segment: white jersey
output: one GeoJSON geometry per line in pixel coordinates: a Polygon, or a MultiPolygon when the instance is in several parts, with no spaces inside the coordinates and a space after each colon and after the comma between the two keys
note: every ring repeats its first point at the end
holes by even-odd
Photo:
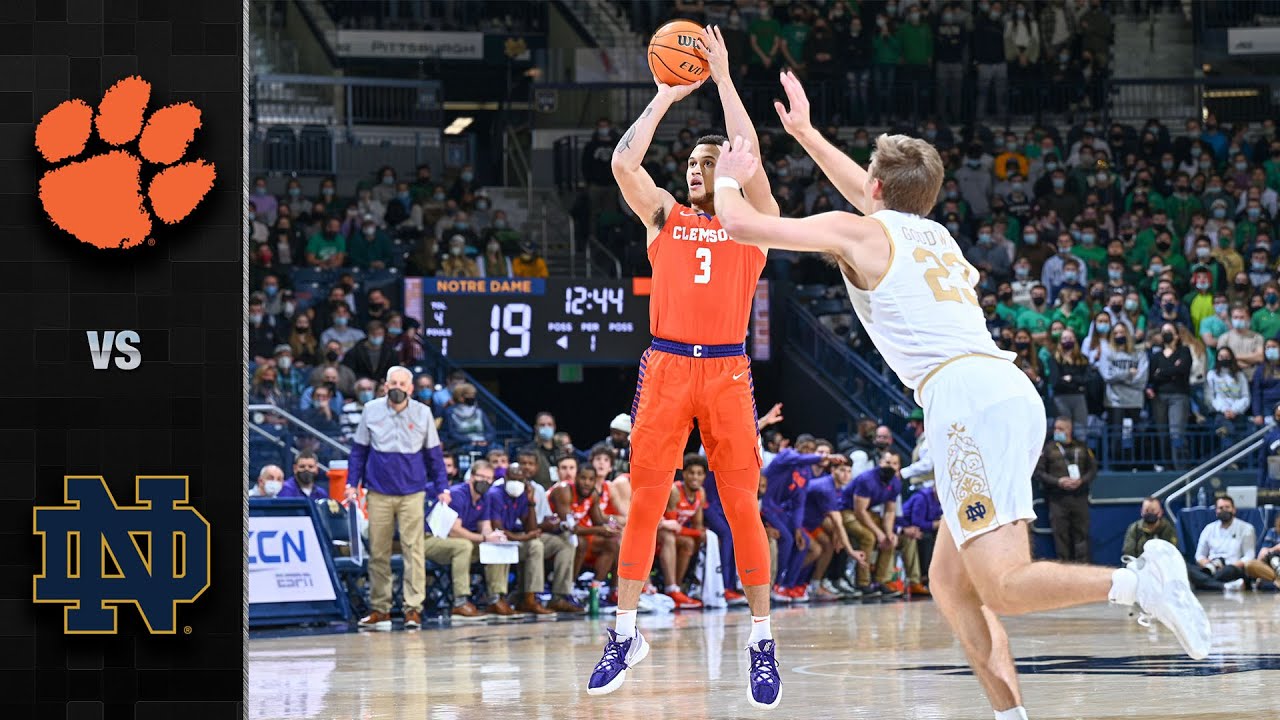
{"type": "Polygon", "coordinates": [[[891,245],[889,266],[871,291],[858,289],[845,276],[844,281],[854,309],[869,336],[889,366],[906,386],[914,390],[931,371],[948,361],[965,355],[980,354],[1011,360],[1016,357],[1015,353],[1000,350],[992,339],[974,289],[979,279],[979,271],[968,263],[957,243],[943,226],[927,218],[890,210],[882,210],[870,215],[883,225],[891,245]]]}

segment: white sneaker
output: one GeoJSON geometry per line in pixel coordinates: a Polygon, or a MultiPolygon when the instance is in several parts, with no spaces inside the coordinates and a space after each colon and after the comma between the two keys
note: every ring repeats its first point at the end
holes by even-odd
{"type": "Polygon", "coordinates": [[[1224,590],[1230,592],[1242,591],[1244,588],[1244,579],[1237,579],[1237,580],[1229,582],[1224,585],[1224,590]]]}
{"type": "Polygon", "coordinates": [[[608,637],[602,658],[594,668],[590,678],[587,691],[588,695],[604,695],[612,692],[622,685],[625,680],[627,670],[633,667],[648,655],[649,645],[638,631],[633,638],[619,637],[613,629],[607,629],[608,637]]]}
{"type": "Polygon", "coordinates": [[[1139,624],[1149,628],[1149,617],[1154,617],[1170,629],[1191,658],[1199,660],[1208,657],[1211,645],[1211,630],[1207,616],[1192,591],[1187,578],[1185,561],[1174,545],[1162,540],[1153,538],[1145,544],[1142,557],[1128,561],[1126,567],[1138,574],[1137,601],[1143,611],[1138,618],[1139,624]]]}

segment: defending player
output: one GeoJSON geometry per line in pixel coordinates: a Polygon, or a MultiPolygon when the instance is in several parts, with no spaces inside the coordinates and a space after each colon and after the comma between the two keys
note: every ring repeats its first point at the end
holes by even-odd
{"type": "MultiPolygon", "coordinates": [[[[611,165],[624,199],[645,226],[653,276],[650,306],[653,346],[642,355],[633,414],[630,513],[621,544],[617,621],[589,681],[588,694],[609,694],[623,683],[627,671],[646,656],[650,647],[635,627],[638,598],[652,567],[658,524],[666,510],[674,471],[681,467],[683,451],[696,417],[736,546],[735,559],[753,617],[749,646],[749,701],[756,707],[776,707],[781,689],[769,619],[769,551],[756,500],[760,463],[750,363],[744,348],[753,293],[766,260],[764,250],[734,243],[714,215],[714,179],[722,136],[706,136],[697,141],[686,166],[689,206],[679,205],[668,191],[658,187],[641,166],[658,123],[670,107],[698,88],[702,84],[674,87],[658,84],[657,95],[619,142],[611,165]]],[[[717,83],[729,133],[755,138],[754,128],[732,84],[723,42],[717,31],[709,29],[702,35],[713,80],[717,83]]],[[[779,212],[762,171],[744,184],[746,196],[755,210],[774,217],[779,212]]]]}
{"type": "Polygon", "coordinates": [[[781,78],[791,109],[775,103],[784,127],[805,149],[846,198],[867,217],[836,211],[802,219],[782,219],[761,214],[743,199],[739,187],[750,183],[758,168],[751,141],[738,138],[721,150],[715,190],[717,216],[737,241],[762,247],[829,253],[835,258],[860,321],[882,355],[923,406],[927,433],[938,449],[936,485],[944,514],[930,571],[934,599],[957,636],[999,720],[1026,719],[1007,636],[997,615],[1016,615],[1107,601],[1126,606],[1135,604],[1170,628],[1191,658],[1205,658],[1210,650],[1210,625],[1187,580],[1184,562],[1174,545],[1157,539],[1146,543],[1143,555],[1120,569],[1031,561],[1026,522],[1034,517],[1030,479],[1046,434],[1043,405],[1029,380],[992,341],[973,290],[979,277],[946,229],[926,217],[937,199],[944,168],[936,149],[923,140],[882,134],[866,171],[817,134],[809,123],[807,100],[796,77],[785,72],[781,78]]]}

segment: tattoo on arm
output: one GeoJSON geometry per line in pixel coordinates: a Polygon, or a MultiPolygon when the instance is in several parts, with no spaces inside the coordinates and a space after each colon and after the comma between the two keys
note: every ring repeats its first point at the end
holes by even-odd
{"type": "Polygon", "coordinates": [[[648,117],[653,111],[653,107],[651,103],[642,113],[639,119],[628,130],[624,135],[615,150],[615,154],[620,154],[630,149],[632,141],[636,133],[636,126],[641,121],[648,117]]]}

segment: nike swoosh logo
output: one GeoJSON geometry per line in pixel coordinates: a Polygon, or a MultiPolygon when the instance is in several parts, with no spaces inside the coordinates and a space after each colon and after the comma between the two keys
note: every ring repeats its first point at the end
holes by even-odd
{"type": "Polygon", "coordinates": [[[735,381],[739,379],[744,375],[745,375],[745,371],[739,373],[732,376],[732,379],[735,381]]]}
{"type": "Polygon", "coordinates": [[[758,571],[758,569],[756,568],[750,568],[748,569],[743,570],[743,574],[748,574],[753,573],[758,571]]]}
{"type": "Polygon", "coordinates": [[[621,566],[624,567],[629,567],[634,566],[637,564],[633,562],[621,562],[621,566]]]}

